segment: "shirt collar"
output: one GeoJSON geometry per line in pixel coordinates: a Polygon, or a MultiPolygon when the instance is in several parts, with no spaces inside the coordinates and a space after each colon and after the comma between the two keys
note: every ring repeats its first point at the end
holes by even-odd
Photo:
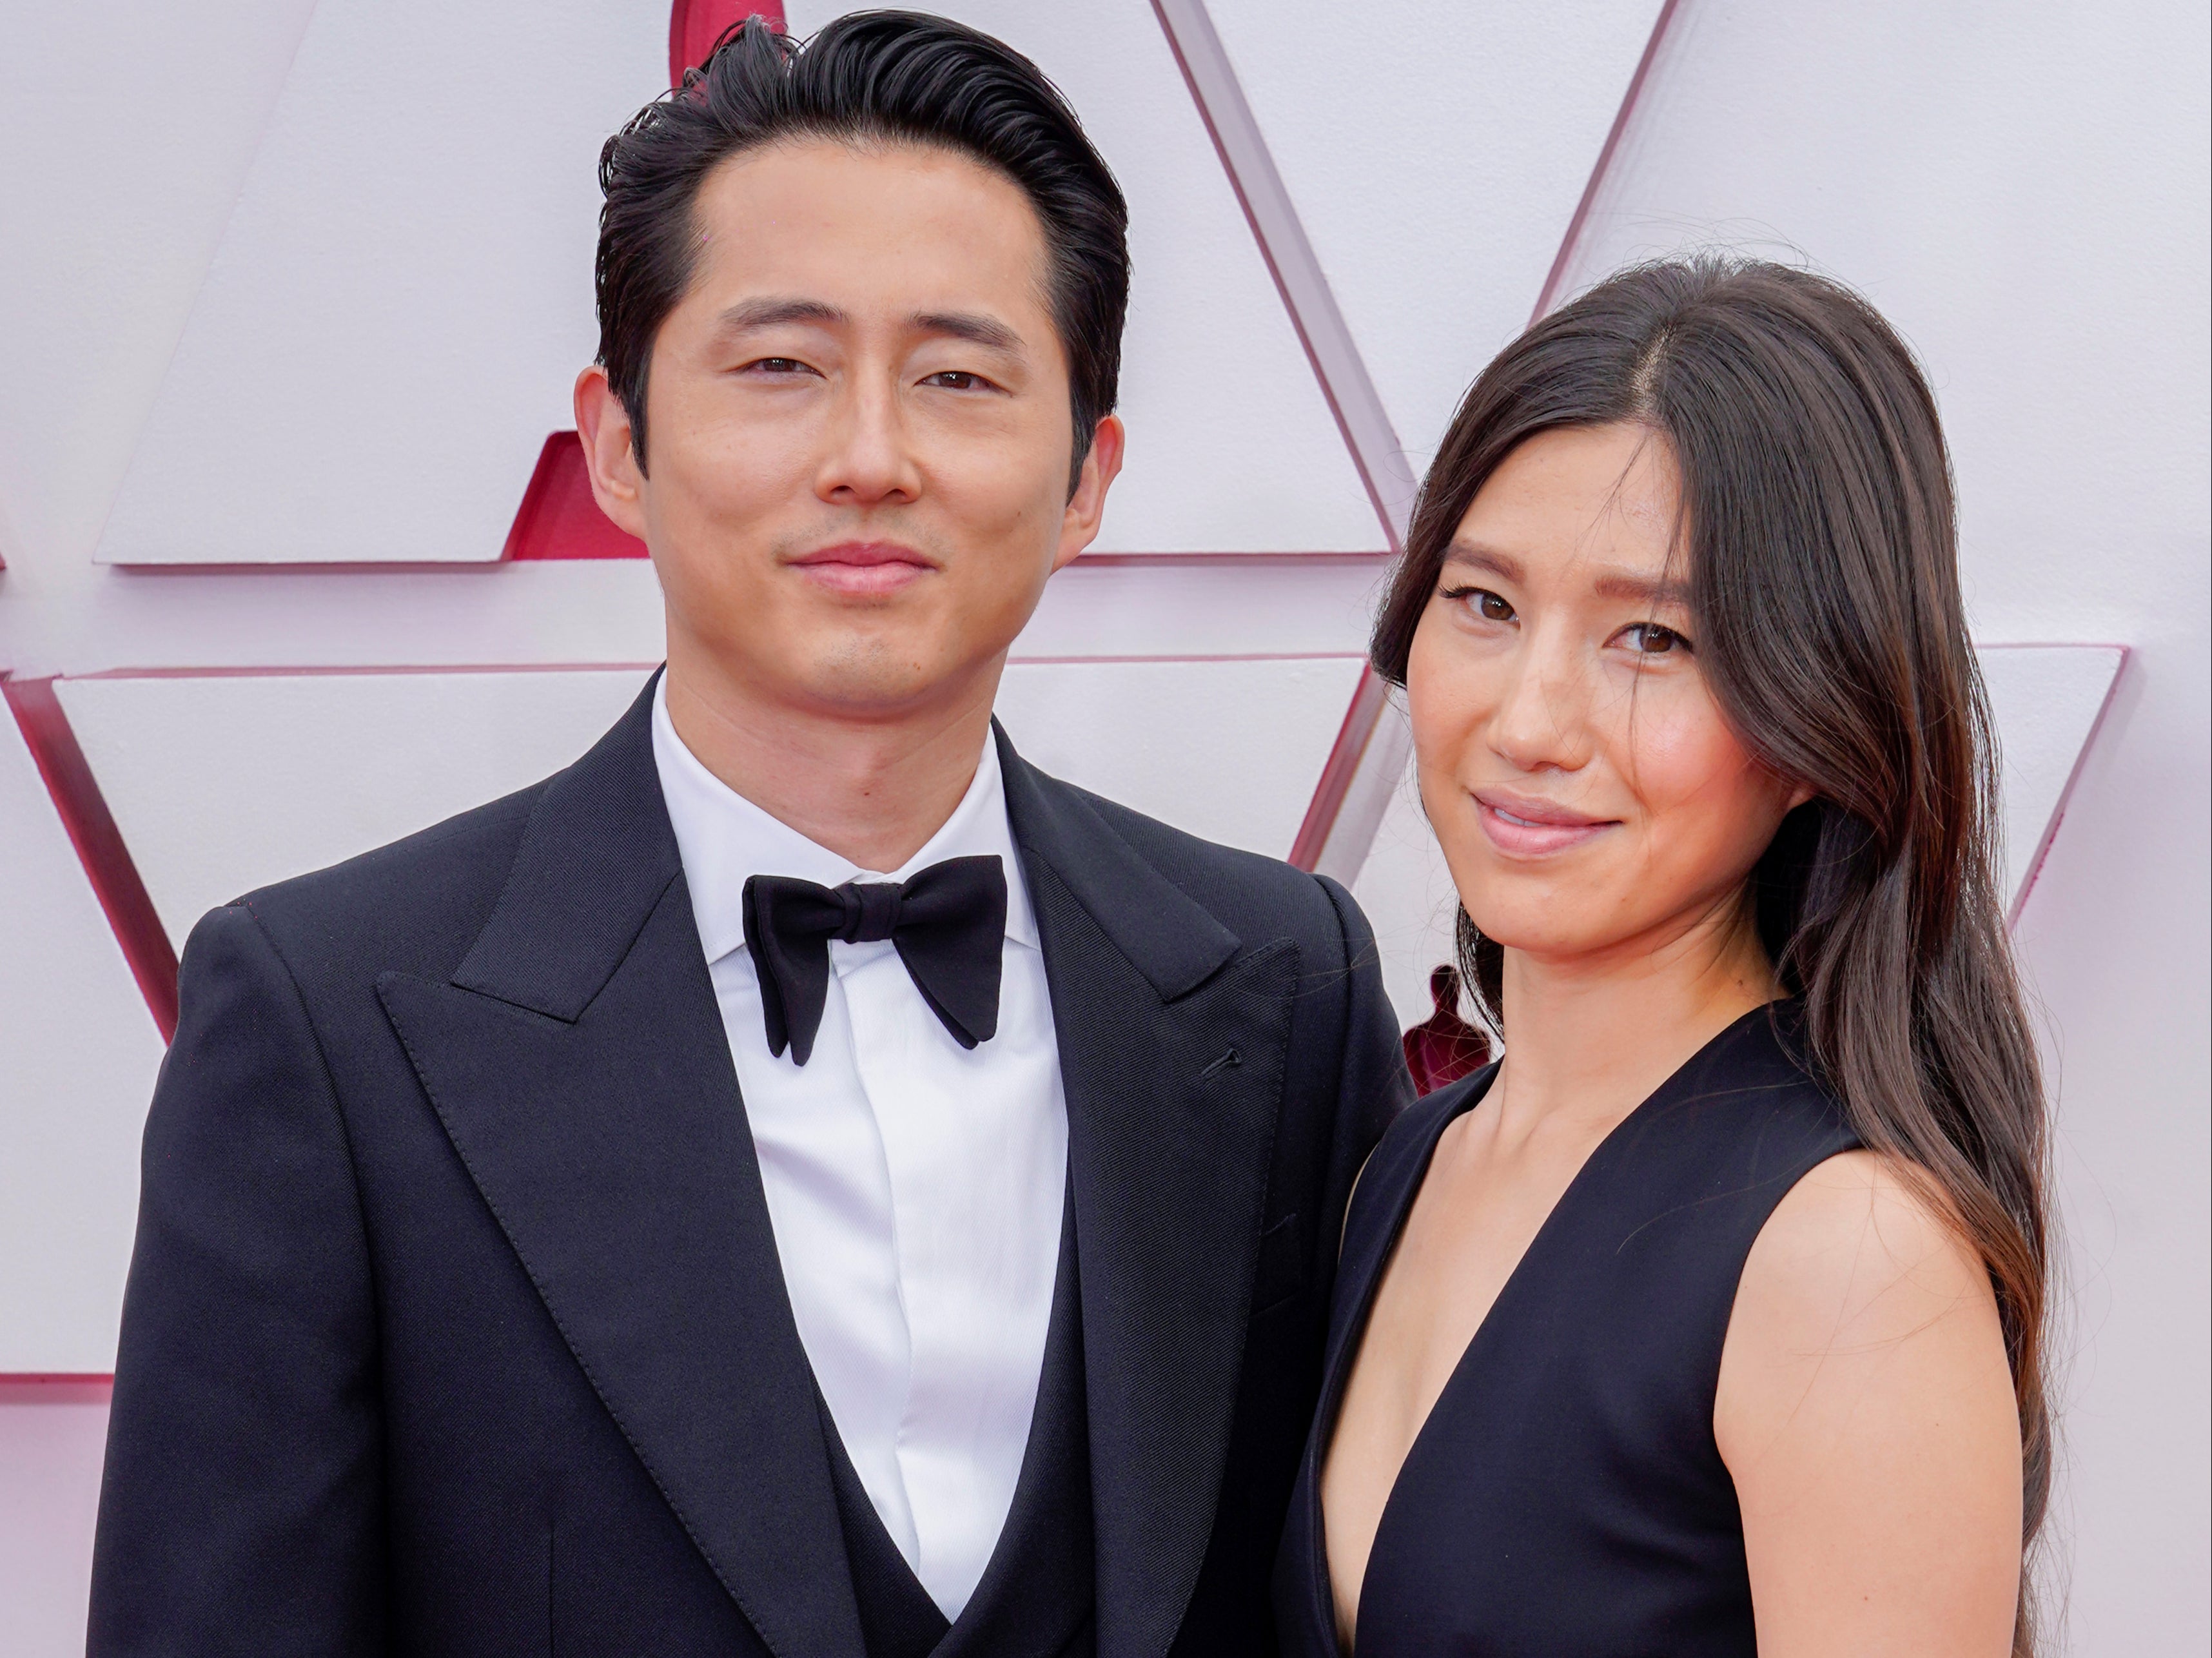
{"type": "Polygon", "coordinates": [[[1039,937],[1020,861],[1014,850],[996,744],[986,736],[974,778],[953,813],[922,847],[896,872],[868,872],[810,840],[721,781],[685,746],[666,712],[665,672],[655,687],[652,714],[653,754],[707,959],[711,963],[744,944],[742,896],[744,881],[754,873],[795,877],[833,887],[849,880],[904,880],[921,869],[956,856],[995,855],[1000,859],[1007,883],[1006,938],[1030,948],[1039,948],[1039,937]]]}

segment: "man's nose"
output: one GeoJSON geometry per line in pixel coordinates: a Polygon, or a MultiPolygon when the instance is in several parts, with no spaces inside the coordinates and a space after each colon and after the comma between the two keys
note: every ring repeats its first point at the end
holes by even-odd
{"type": "Polygon", "coordinates": [[[854,375],[845,380],[817,477],[817,495],[832,504],[866,507],[916,500],[921,492],[921,475],[895,379],[889,374],[854,375]]]}

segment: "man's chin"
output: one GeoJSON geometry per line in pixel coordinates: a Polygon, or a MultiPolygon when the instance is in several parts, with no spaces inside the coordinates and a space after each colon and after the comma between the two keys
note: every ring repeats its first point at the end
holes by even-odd
{"type": "Polygon", "coordinates": [[[987,708],[994,693],[1005,649],[977,651],[976,641],[951,637],[909,614],[895,625],[825,625],[821,616],[786,615],[733,635],[725,629],[706,637],[693,634],[690,649],[671,649],[704,669],[707,680],[720,682],[720,695],[766,709],[778,705],[799,714],[869,724],[899,721],[938,708],[962,708],[981,700],[987,708]]]}
{"type": "Polygon", "coordinates": [[[962,702],[973,694],[976,679],[988,665],[914,660],[913,655],[870,650],[815,664],[799,678],[803,699],[824,713],[858,721],[896,720],[937,705],[962,702]]]}

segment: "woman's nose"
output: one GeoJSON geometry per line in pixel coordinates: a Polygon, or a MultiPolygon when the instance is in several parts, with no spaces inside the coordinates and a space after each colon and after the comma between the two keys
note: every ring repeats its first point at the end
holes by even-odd
{"type": "Polygon", "coordinates": [[[1550,768],[1574,771],[1586,762],[1590,750],[1589,718],[1593,697],[1589,672],[1566,642],[1535,636],[1510,659],[1507,680],[1491,720],[1491,746],[1518,769],[1533,772],[1550,768]]]}

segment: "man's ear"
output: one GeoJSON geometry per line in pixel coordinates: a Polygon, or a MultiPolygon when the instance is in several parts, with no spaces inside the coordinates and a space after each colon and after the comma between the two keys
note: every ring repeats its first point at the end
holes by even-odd
{"type": "Polygon", "coordinates": [[[1125,431],[1118,417],[1108,415],[1097,422],[1091,442],[1065,512],[1060,544],[1052,566],[1055,572],[1074,561],[1096,538],[1101,525],[1108,490],[1121,470],[1124,455],[1125,431]]]}
{"type": "Polygon", "coordinates": [[[577,428],[595,500],[604,513],[622,530],[642,541],[646,539],[646,516],[641,500],[643,477],[636,461],[630,417],[611,387],[604,367],[594,363],[580,373],[574,389],[574,405],[577,428]]]}

